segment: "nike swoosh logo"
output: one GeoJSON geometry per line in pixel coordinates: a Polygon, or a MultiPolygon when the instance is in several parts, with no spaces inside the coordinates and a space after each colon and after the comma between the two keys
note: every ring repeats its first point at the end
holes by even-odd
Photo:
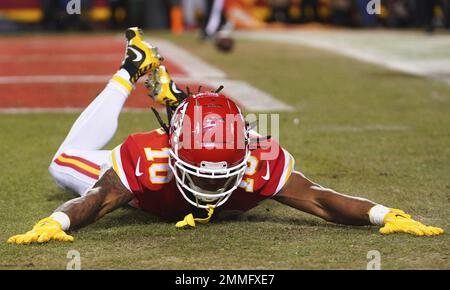
{"type": "Polygon", "coordinates": [[[270,179],[270,170],[268,161],[266,161],[266,175],[261,177],[263,178],[263,179],[267,181],[270,179]]]}
{"type": "Polygon", "coordinates": [[[178,94],[182,92],[181,91],[177,89],[177,88],[174,82],[172,80],[171,85],[172,92],[173,92],[178,94]]]}
{"type": "Polygon", "coordinates": [[[131,47],[128,47],[128,49],[129,49],[135,53],[136,57],[133,61],[136,62],[140,62],[138,61],[142,60],[142,53],[141,53],[135,49],[131,47]]]}
{"type": "Polygon", "coordinates": [[[139,175],[140,177],[143,173],[139,171],[140,163],[140,158],[139,156],[137,163],[135,171],[135,175],[139,177],[139,175]]]}

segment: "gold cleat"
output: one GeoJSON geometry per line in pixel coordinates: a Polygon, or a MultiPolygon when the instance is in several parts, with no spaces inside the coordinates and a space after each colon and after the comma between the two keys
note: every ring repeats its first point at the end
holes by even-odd
{"type": "Polygon", "coordinates": [[[178,106],[178,105],[183,99],[187,97],[186,93],[179,89],[173,81],[164,66],[160,65],[159,67],[152,70],[147,79],[145,83],[146,88],[149,89],[149,96],[156,102],[162,105],[168,105],[174,107],[178,106]]]}
{"type": "Polygon", "coordinates": [[[157,48],[152,46],[146,42],[142,40],[143,34],[142,30],[136,27],[132,27],[127,29],[126,33],[127,45],[126,55],[121,67],[128,71],[130,75],[130,79],[131,83],[135,83],[140,77],[150,71],[150,70],[158,67],[163,58],[159,53],[157,48]]]}

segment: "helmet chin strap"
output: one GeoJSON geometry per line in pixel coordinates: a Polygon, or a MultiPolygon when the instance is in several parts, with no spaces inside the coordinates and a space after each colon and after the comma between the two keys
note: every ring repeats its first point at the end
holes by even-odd
{"type": "MultiPolygon", "coordinates": [[[[185,216],[183,220],[176,223],[176,227],[179,228],[195,228],[196,226],[196,222],[198,222],[202,224],[205,224],[209,222],[214,212],[215,206],[216,205],[208,204],[206,209],[207,213],[207,217],[205,218],[194,218],[193,214],[191,213],[185,216]]],[[[208,191],[201,188],[195,185],[192,179],[188,174],[187,177],[189,179],[190,183],[190,187],[195,190],[198,191],[202,192],[206,194],[211,194],[220,193],[224,192],[226,187],[230,182],[230,180],[229,180],[225,183],[224,187],[216,191],[208,191]]],[[[210,200],[208,201],[204,201],[207,202],[213,202],[216,200],[210,200]]],[[[195,198],[198,199],[197,195],[195,198]]]]}

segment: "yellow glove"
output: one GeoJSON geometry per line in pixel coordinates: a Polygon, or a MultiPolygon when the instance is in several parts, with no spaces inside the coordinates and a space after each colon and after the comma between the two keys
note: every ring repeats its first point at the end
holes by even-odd
{"type": "Polygon", "coordinates": [[[381,234],[403,233],[407,233],[418,236],[430,236],[443,234],[444,230],[440,228],[436,227],[427,226],[419,222],[412,219],[410,215],[407,214],[401,210],[397,209],[390,209],[391,211],[384,217],[384,221],[385,225],[379,230],[381,234]]]}
{"type": "Polygon", "coordinates": [[[73,242],[74,238],[63,231],[60,223],[51,217],[47,217],[39,221],[33,228],[33,229],[24,234],[12,236],[6,241],[9,243],[22,244],[39,243],[43,243],[47,242],[51,240],[64,241],[68,241],[73,242]]]}

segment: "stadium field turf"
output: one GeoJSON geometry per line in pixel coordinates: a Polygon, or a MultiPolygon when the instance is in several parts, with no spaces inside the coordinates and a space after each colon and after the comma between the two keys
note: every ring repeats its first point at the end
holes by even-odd
{"type": "MultiPolygon", "coordinates": [[[[74,249],[80,252],[82,269],[344,269],[366,269],[368,250],[378,250],[381,254],[381,269],[401,269],[418,268],[449,269],[450,240],[448,234],[429,238],[402,234],[381,236],[376,227],[357,227],[333,225],[270,200],[245,214],[212,221],[193,230],[177,230],[173,223],[164,222],[132,208],[124,208],[108,215],[96,223],[73,233],[76,240],[72,243],[51,242],[47,244],[22,246],[5,244],[9,236],[27,231],[41,218],[46,217],[59,205],[75,195],[56,187],[47,170],[51,158],[79,113],[40,113],[0,114],[0,150],[2,154],[0,181],[0,269],[66,269],[68,250],[74,249]]],[[[294,107],[293,112],[280,112],[280,142],[296,158],[296,168],[318,183],[348,194],[366,197],[380,203],[405,210],[422,222],[449,230],[450,172],[450,86],[443,83],[399,73],[374,65],[366,64],[327,52],[296,45],[285,45],[239,40],[232,54],[224,54],[200,42],[191,34],[176,37],[157,32],[158,38],[166,38],[226,72],[229,78],[245,81],[294,107]]],[[[129,133],[153,129],[158,125],[151,112],[123,112],[120,119],[118,132],[107,148],[120,144],[129,133]]]]}

